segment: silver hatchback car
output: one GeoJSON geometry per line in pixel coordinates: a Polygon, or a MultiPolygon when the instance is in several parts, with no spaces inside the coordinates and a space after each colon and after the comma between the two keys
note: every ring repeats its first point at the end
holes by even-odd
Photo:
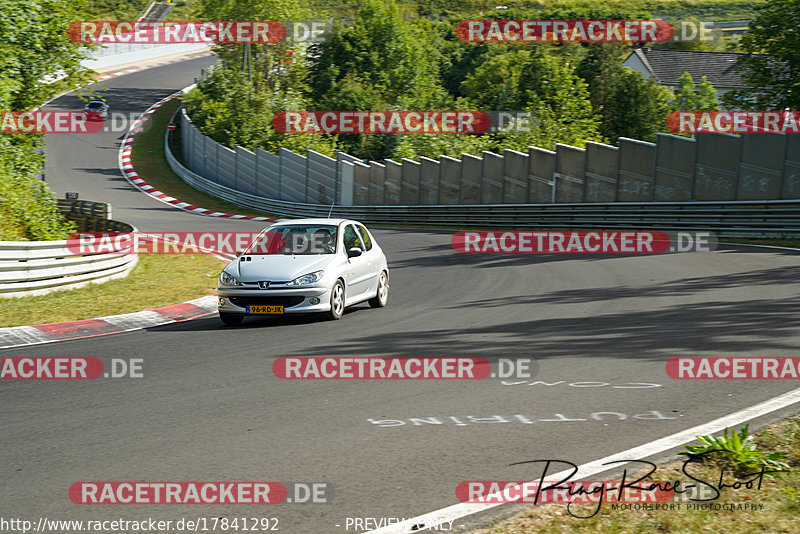
{"type": "Polygon", "coordinates": [[[331,319],[340,319],[346,307],[366,301],[373,307],[384,307],[388,301],[389,279],[387,262],[384,252],[364,225],[351,219],[314,219],[284,220],[267,228],[232,262],[220,274],[218,286],[218,309],[220,318],[225,325],[239,325],[246,315],[274,315],[324,312],[331,319]]]}

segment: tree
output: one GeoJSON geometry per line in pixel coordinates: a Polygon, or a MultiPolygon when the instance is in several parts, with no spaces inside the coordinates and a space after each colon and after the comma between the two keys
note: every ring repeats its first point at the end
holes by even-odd
{"type": "Polygon", "coordinates": [[[670,103],[672,95],[667,88],[656,84],[652,79],[644,79],[639,73],[629,69],[625,69],[605,106],[602,131],[614,142],[620,137],[626,137],[648,141],[654,141],[657,133],[666,130],[666,118],[671,110],[670,103]]]}
{"type": "Polygon", "coordinates": [[[461,94],[476,104],[480,109],[495,110],[512,110],[521,109],[526,104],[526,93],[525,88],[520,86],[520,78],[530,59],[532,53],[528,50],[517,50],[493,56],[482,63],[469,74],[461,85],[461,94]]]}
{"type": "Polygon", "coordinates": [[[586,141],[605,141],[604,136],[600,133],[601,116],[594,110],[589,98],[589,92],[586,82],[575,74],[572,66],[558,57],[547,53],[544,48],[534,54],[520,77],[520,85],[526,88],[527,104],[524,110],[530,113],[532,127],[529,132],[512,132],[500,136],[500,147],[523,150],[528,146],[536,146],[553,150],[556,143],[584,146],[586,141]]]}
{"type": "Polygon", "coordinates": [[[334,104],[329,95],[336,90],[337,84],[348,77],[357,76],[362,83],[377,90],[385,101],[394,102],[401,95],[429,85],[436,74],[435,65],[427,57],[425,40],[415,37],[413,29],[399,17],[395,1],[368,0],[362,6],[352,27],[338,29],[329,40],[314,48],[315,59],[312,68],[312,97],[315,102],[334,104]]]}
{"type": "MultiPolygon", "coordinates": [[[[0,110],[26,111],[41,104],[66,88],[72,88],[90,78],[90,72],[79,64],[85,54],[82,46],[69,40],[66,29],[72,21],[84,19],[83,0],[43,0],[36,2],[17,0],[5,0],[0,13],[2,24],[0,35],[0,110]],[[47,83],[47,78],[59,73],[65,76],[57,83],[47,83]]],[[[57,208],[56,199],[45,183],[38,179],[42,163],[39,151],[43,144],[43,136],[35,134],[2,134],[0,138],[0,239],[64,239],[75,226],[63,220],[57,208]]]]}
{"type": "Polygon", "coordinates": [[[755,6],[757,15],[751,22],[749,31],[740,39],[740,47],[749,54],[739,58],[738,65],[742,71],[744,80],[749,86],[747,90],[732,91],[724,96],[727,105],[741,109],[759,109],[780,110],[785,108],[800,109],[800,33],[797,28],[800,23],[800,0],[772,0],[755,6]]]}
{"type": "Polygon", "coordinates": [[[699,101],[697,94],[695,92],[695,84],[693,78],[689,72],[684,72],[679,78],[677,87],[675,91],[674,109],[679,110],[694,110],[698,109],[699,101]]]}
{"type": "Polygon", "coordinates": [[[320,134],[284,134],[275,130],[271,122],[278,111],[307,109],[307,105],[303,95],[298,92],[259,90],[246,74],[236,67],[216,69],[208,79],[184,97],[189,115],[201,131],[232,149],[239,145],[254,151],[258,147],[275,152],[281,147],[298,150],[309,148],[330,156],[335,152],[336,143],[332,136],[320,134]]]}
{"type": "Polygon", "coordinates": [[[698,110],[717,110],[719,109],[717,92],[714,86],[708,81],[706,76],[703,76],[700,82],[695,89],[698,100],[698,110]]]}
{"type": "Polygon", "coordinates": [[[586,81],[589,88],[591,102],[595,109],[601,109],[615,89],[624,71],[622,65],[625,55],[630,54],[630,50],[626,45],[619,43],[593,43],[588,49],[587,55],[579,62],[576,68],[576,74],[586,81]]]}
{"type": "MultiPolygon", "coordinates": [[[[258,91],[306,91],[308,77],[306,55],[304,49],[294,50],[298,47],[287,38],[277,44],[255,43],[249,45],[250,59],[250,66],[253,73],[253,83],[258,91]]],[[[308,20],[312,15],[310,10],[301,6],[298,0],[249,0],[245,2],[237,0],[201,0],[197,9],[197,17],[201,20],[271,20],[283,22],[287,27],[287,32],[291,30],[290,22],[308,20]]],[[[241,66],[246,57],[247,51],[244,44],[216,44],[214,50],[227,66],[241,66]]]]}
{"type": "Polygon", "coordinates": [[[717,97],[717,92],[713,85],[708,81],[706,76],[702,76],[700,84],[696,86],[690,72],[684,72],[680,77],[676,91],[677,95],[673,103],[673,110],[718,110],[717,97]]]}
{"type": "Polygon", "coordinates": [[[0,36],[0,102],[4,109],[24,111],[39,105],[67,87],[71,88],[90,80],[90,71],[79,63],[85,56],[84,45],[70,41],[66,30],[71,22],[83,19],[84,2],[80,0],[43,0],[36,2],[25,0],[4,0],[1,13],[2,29],[0,36]],[[47,79],[58,73],[64,76],[58,84],[48,83],[47,79]]]}

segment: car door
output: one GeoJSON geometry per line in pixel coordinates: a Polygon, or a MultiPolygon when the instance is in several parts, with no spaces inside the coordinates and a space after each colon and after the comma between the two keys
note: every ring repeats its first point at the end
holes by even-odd
{"type": "Polygon", "coordinates": [[[369,283],[369,287],[368,291],[371,296],[377,294],[378,275],[379,276],[382,263],[380,261],[378,248],[373,246],[373,243],[369,233],[363,225],[356,223],[355,225],[364,246],[364,254],[367,258],[367,261],[371,277],[369,283]]]}
{"type": "Polygon", "coordinates": [[[352,223],[348,223],[344,228],[343,237],[344,250],[345,254],[352,248],[356,247],[362,249],[362,255],[356,257],[348,258],[344,271],[345,273],[344,277],[347,286],[346,291],[346,303],[350,304],[369,294],[370,286],[372,275],[370,268],[370,262],[363,243],[357,231],[352,223]]]}

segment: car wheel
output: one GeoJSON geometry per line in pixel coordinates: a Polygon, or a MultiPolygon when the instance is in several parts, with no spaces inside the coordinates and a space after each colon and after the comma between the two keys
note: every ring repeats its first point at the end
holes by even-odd
{"type": "Polygon", "coordinates": [[[224,313],[220,312],[219,315],[220,318],[223,323],[228,326],[236,326],[242,323],[244,316],[243,314],[238,314],[224,313]]]}
{"type": "Polygon", "coordinates": [[[341,318],[344,312],[345,296],[345,289],[341,280],[337,280],[331,291],[330,306],[331,308],[328,314],[329,319],[337,320],[341,318]]]}
{"type": "Polygon", "coordinates": [[[369,305],[373,308],[380,308],[386,306],[388,299],[389,286],[388,283],[388,276],[386,272],[382,271],[379,277],[376,296],[369,300],[369,305]]]}

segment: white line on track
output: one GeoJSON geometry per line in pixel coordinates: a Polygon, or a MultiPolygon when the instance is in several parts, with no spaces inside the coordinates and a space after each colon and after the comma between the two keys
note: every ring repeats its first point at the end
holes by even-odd
{"type": "MultiPolygon", "coordinates": [[[[618,463],[611,466],[605,464],[621,460],[636,460],[655,455],[695,440],[696,436],[712,434],[800,402],[800,388],[794,390],[761,403],[717,419],[631,449],[596,460],[580,466],[574,480],[582,479],[626,464],[618,463]]],[[[426,529],[420,525],[434,526],[497,507],[505,503],[460,503],[390,525],[370,531],[364,534],[406,534],[419,532],[426,529]]],[[[549,479],[558,480],[569,475],[572,470],[566,470],[547,477],[549,479]]],[[[500,492],[486,496],[486,500],[500,500],[500,492]]]]}

